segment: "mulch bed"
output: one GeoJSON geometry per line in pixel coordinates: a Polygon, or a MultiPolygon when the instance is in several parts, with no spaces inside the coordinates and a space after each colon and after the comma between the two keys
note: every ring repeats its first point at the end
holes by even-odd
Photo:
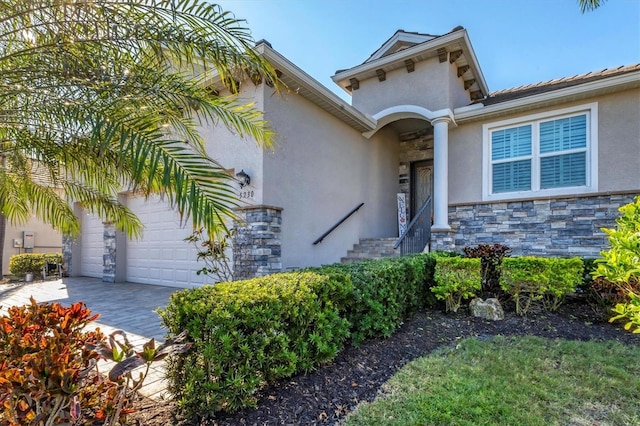
{"type": "MultiPolygon", "coordinates": [[[[203,422],[199,425],[316,425],[335,424],[341,420],[362,401],[373,401],[381,386],[399,369],[412,360],[428,354],[437,348],[452,344],[466,337],[488,338],[495,335],[512,336],[532,335],[548,338],[559,338],[573,340],[616,340],[622,343],[640,346],[640,335],[624,331],[621,326],[607,323],[581,299],[566,302],[556,313],[542,313],[521,318],[513,312],[505,312],[505,320],[494,322],[471,317],[465,310],[455,313],[445,313],[438,309],[421,311],[408,321],[390,338],[367,341],[357,348],[348,347],[332,362],[319,368],[314,372],[294,377],[267,388],[262,392],[256,409],[246,409],[234,414],[220,414],[213,420],[203,422]]],[[[187,425],[191,423],[174,418],[173,403],[141,400],[136,402],[137,413],[132,418],[133,424],[154,426],[178,424],[187,425]]]]}

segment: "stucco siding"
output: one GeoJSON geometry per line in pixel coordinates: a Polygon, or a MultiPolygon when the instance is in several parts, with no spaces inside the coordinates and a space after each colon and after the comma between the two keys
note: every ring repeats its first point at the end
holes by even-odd
{"type": "Polygon", "coordinates": [[[599,106],[599,191],[609,191],[640,190],[640,89],[635,90],[610,95],[597,99],[599,106]]]}
{"type": "Polygon", "coordinates": [[[456,128],[450,125],[449,144],[449,203],[453,204],[467,202],[476,202],[481,200],[482,196],[482,125],[478,123],[472,123],[467,125],[463,125],[456,128]]]}
{"type": "Polygon", "coordinates": [[[397,232],[395,199],[397,191],[398,141],[385,129],[368,141],[357,131],[295,94],[265,96],[266,117],[279,135],[276,151],[265,155],[264,176],[264,204],[282,207],[282,261],[284,269],[336,262],[362,237],[394,236],[397,232]],[[311,243],[362,201],[365,206],[317,246],[311,243]]]}
{"type": "Polygon", "coordinates": [[[449,65],[449,104],[452,109],[469,105],[470,101],[470,95],[469,91],[464,89],[464,79],[469,77],[467,76],[468,72],[460,77],[457,77],[457,67],[454,63],[449,65]]]}
{"type": "Polygon", "coordinates": [[[352,104],[360,110],[371,115],[375,114],[387,108],[399,105],[412,105],[421,106],[432,111],[449,108],[449,90],[445,90],[450,87],[450,69],[448,61],[440,64],[437,58],[427,60],[416,63],[414,72],[409,73],[403,68],[386,73],[386,81],[381,82],[376,78],[371,78],[360,82],[360,89],[352,91],[352,104]]]}
{"type": "MultiPolygon", "coordinates": [[[[556,105],[552,107],[533,109],[524,113],[503,116],[486,120],[461,123],[458,127],[450,129],[449,144],[449,204],[482,203],[483,167],[483,125],[513,118],[525,118],[529,116],[584,105],[597,104],[598,149],[596,154],[598,159],[598,184],[595,193],[636,190],[640,192],[640,112],[640,90],[633,90],[556,105]]],[[[522,196],[514,197],[512,199],[527,199],[541,197],[533,192],[522,196]]]]}
{"type": "MultiPolygon", "coordinates": [[[[235,174],[243,170],[251,177],[251,184],[241,189],[238,185],[234,185],[242,202],[250,204],[263,204],[263,156],[266,150],[261,147],[250,137],[242,137],[218,122],[203,123],[200,127],[200,133],[205,142],[207,153],[223,167],[227,169],[233,169],[235,174]]],[[[246,80],[242,85],[238,100],[239,104],[253,103],[253,107],[258,110],[263,110],[264,85],[256,86],[246,80]]],[[[222,97],[229,93],[221,93],[222,97]]]]}

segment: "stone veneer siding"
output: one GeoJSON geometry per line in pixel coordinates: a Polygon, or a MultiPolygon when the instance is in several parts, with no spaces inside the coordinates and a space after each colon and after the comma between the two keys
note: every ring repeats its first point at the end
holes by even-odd
{"type": "Polygon", "coordinates": [[[282,208],[277,207],[260,205],[241,209],[238,211],[242,223],[236,227],[236,233],[233,246],[234,274],[234,280],[245,279],[271,274],[282,271],[281,248],[281,241],[280,237],[282,222],[282,208]]]}
{"type": "Polygon", "coordinates": [[[103,238],[104,242],[103,265],[103,270],[102,281],[111,283],[115,282],[116,272],[116,229],[114,223],[104,223],[104,229],[103,238]]]}
{"type": "Polygon", "coordinates": [[[75,242],[73,238],[67,235],[63,235],[62,240],[63,272],[64,276],[71,276],[73,272],[72,252],[75,242]]]}
{"type": "Polygon", "coordinates": [[[615,226],[615,219],[620,215],[618,209],[623,205],[632,202],[639,191],[632,193],[598,194],[590,196],[565,197],[553,199],[541,199],[525,201],[508,201],[466,205],[455,205],[449,207],[450,232],[433,232],[431,250],[449,250],[460,251],[466,246],[498,243],[508,245],[514,255],[568,256],[595,257],[608,245],[606,235],[600,228],[611,228],[615,226]]]}

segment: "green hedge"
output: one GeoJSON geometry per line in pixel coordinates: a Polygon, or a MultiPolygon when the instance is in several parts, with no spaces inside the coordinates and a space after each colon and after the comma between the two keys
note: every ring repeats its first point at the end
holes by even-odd
{"type": "Polygon", "coordinates": [[[480,293],[482,287],[481,270],[481,263],[479,258],[445,257],[436,257],[435,274],[435,284],[431,289],[437,298],[445,301],[446,310],[456,312],[459,308],[463,300],[473,297],[480,293]]]}
{"type": "Polygon", "coordinates": [[[575,291],[577,286],[581,284],[583,280],[584,266],[582,260],[578,258],[570,258],[570,259],[523,256],[524,257],[504,258],[501,268],[501,287],[510,294],[516,305],[516,312],[521,315],[525,315],[532,307],[540,307],[546,310],[556,310],[562,303],[566,295],[575,291]]]}
{"type": "Polygon", "coordinates": [[[187,329],[189,340],[194,342],[193,350],[168,363],[169,390],[175,395],[178,404],[190,417],[199,413],[210,414],[219,410],[234,411],[242,407],[255,405],[257,391],[267,383],[303,371],[311,370],[316,364],[333,359],[342,348],[348,336],[349,322],[340,316],[338,306],[345,303],[352,290],[349,280],[306,272],[278,274],[244,281],[225,283],[174,293],[166,309],[159,311],[163,321],[173,335],[187,329]]]}
{"type": "Polygon", "coordinates": [[[368,338],[389,337],[408,316],[427,303],[434,303],[429,297],[428,290],[433,280],[433,272],[435,263],[434,256],[423,254],[376,260],[371,260],[348,264],[335,264],[313,269],[318,273],[333,276],[348,276],[353,284],[354,289],[351,302],[345,309],[345,315],[351,325],[351,333],[352,343],[357,345],[368,338]]]}
{"type": "Polygon", "coordinates": [[[173,393],[181,412],[191,418],[211,415],[217,411],[235,411],[240,408],[255,405],[257,392],[268,383],[304,371],[309,371],[319,364],[333,359],[349,340],[356,344],[369,337],[388,336],[412,313],[425,303],[429,283],[433,278],[434,259],[429,255],[417,255],[344,265],[336,264],[294,273],[282,273],[249,280],[218,284],[174,293],[167,307],[159,313],[172,335],[186,330],[195,347],[189,352],[168,361],[169,390],[173,393]]]}
{"type": "Polygon", "coordinates": [[[33,272],[35,277],[41,277],[43,269],[47,263],[51,263],[62,264],[62,253],[24,253],[26,254],[12,255],[9,261],[9,271],[12,275],[23,276],[28,272],[33,272]]]}

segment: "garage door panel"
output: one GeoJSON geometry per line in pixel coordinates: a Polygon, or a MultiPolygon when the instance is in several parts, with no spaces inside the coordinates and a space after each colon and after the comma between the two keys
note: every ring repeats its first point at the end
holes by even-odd
{"type": "Polygon", "coordinates": [[[185,242],[184,239],[191,234],[191,226],[181,227],[179,215],[174,211],[170,209],[167,203],[157,200],[146,201],[141,197],[130,197],[127,202],[129,208],[144,222],[143,236],[138,240],[130,240],[127,244],[127,281],[141,283],[171,286],[186,288],[200,286],[211,280],[202,275],[198,276],[196,271],[202,268],[203,262],[197,262],[197,252],[191,243],[185,242]]]}

